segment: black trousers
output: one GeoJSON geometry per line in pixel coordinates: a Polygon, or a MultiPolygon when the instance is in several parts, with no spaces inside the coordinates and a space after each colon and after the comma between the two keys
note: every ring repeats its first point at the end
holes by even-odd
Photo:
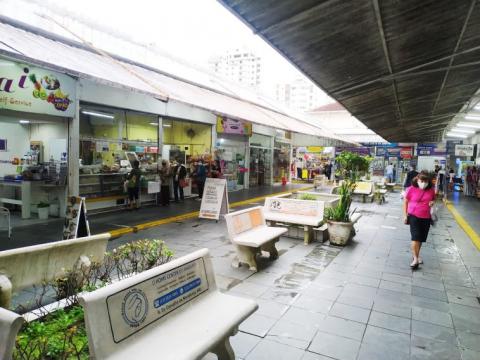
{"type": "Polygon", "coordinates": [[[202,198],[205,184],[205,181],[198,181],[197,184],[198,191],[199,197],[200,198],[202,198]]]}
{"type": "Polygon", "coordinates": [[[161,205],[168,205],[170,200],[170,192],[168,184],[167,186],[161,186],[160,197],[160,201],[161,205]]]}
{"type": "Polygon", "coordinates": [[[173,184],[174,195],[175,201],[179,201],[179,196],[182,201],[184,200],[184,189],[179,185],[179,181],[174,181],[173,184]]]}

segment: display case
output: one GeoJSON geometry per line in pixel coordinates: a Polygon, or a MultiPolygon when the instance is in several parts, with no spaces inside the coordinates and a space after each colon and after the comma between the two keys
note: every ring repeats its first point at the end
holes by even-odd
{"type": "Polygon", "coordinates": [[[99,173],[97,174],[81,174],[79,180],[79,190],[80,196],[88,198],[105,197],[110,196],[123,195],[124,191],[123,188],[123,184],[126,178],[126,173],[99,173]]]}

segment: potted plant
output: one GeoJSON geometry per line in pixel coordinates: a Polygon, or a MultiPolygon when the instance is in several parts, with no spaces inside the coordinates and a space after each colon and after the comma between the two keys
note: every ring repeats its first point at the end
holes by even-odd
{"type": "Polygon", "coordinates": [[[50,206],[48,203],[44,202],[40,202],[37,206],[39,219],[45,220],[48,219],[49,215],[49,210],[50,206]]]}
{"type": "Polygon", "coordinates": [[[368,156],[362,156],[358,154],[346,151],[344,151],[337,156],[335,160],[339,166],[339,175],[346,179],[350,179],[355,182],[362,174],[368,174],[369,168],[372,158],[368,156]]]}
{"type": "Polygon", "coordinates": [[[336,206],[325,209],[325,215],[328,225],[328,231],[330,242],[331,244],[343,246],[347,243],[351,236],[353,225],[353,223],[349,220],[354,211],[350,212],[353,191],[355,187],[355,183],[350,180],[345,180],[340,186],[338,190],[340,197],[338,204],[336,206]]]}

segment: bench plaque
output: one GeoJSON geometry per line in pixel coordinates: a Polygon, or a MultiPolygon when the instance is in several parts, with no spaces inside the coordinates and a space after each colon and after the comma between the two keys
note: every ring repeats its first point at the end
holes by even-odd
{"type": "Polygon", "coordinates": [[[209,289],[205,265],[202,257],[193,261],[144,281],[110,296],[106,299],[111,330],[115,343],[119,343],[144,328],[195,298],[209,289]]]}

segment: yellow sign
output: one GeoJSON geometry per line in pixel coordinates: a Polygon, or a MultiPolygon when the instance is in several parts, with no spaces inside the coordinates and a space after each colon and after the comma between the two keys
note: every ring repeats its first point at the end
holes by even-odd
{"type": "Polygon", "coordinates": [[[310,153],[322,153],[324,149],[324,147],[320,146],[307,146],[307,152],[310,153]]]}

